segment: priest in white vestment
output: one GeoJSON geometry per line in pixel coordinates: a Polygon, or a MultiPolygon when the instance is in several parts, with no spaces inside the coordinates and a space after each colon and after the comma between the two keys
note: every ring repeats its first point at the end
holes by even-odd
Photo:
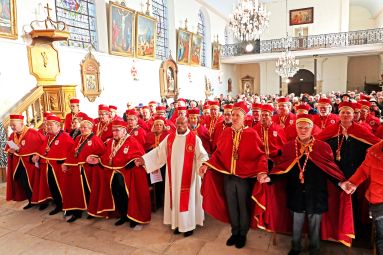
{"type": "Polygon", "coordinates": [[[144,164],[148,174],[158,170],[165,164],[167,164],[165,183],[164,216],[164,224],[170,225],[175,234],[184,233],[185,237],[192,235],[196,225],[203,226],[204,214],[202,207],[202,197],[200,192],[201,184],[201,178],[198,174],[199,167],[208,159],[208,155],[203,146],[200,138],[187,128],[188,122],[186,117],[181,116],[176,120],[177,132],[169,135],[154,149],[147,153],[141,158],[136,160],[136,164],[140,165],[144,164]]]}

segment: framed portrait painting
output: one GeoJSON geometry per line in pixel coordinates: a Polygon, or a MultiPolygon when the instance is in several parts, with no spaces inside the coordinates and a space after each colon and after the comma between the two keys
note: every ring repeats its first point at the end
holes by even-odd
{"type": "Polygon", "coordinates": [[[82,61],[81,66],[81,78],[82,85],[81,90],[84,96],[87,97],[90,102],[94,102],[97,97],[101,94],[100,77],[100,65],[93,54],[89,51],[89,52],[82,61]]]}
{"type": "Polygon", "coordinates": [[[176,58],[178,63],[181,64],[189,64],[190,62],[190,50],[192,35],[192,33],[186,30],[182,29],[178,29],[177,32],[177,51],[176,58]]]}
{"type": "Polygon", "coordinates": [[[124,6],[119,5],[113,2],[109,2],[109,53],[114,55],[127,56],[134,56],[135,46],[134,48],[135,17],[135,11],[124,6]]]}
{"type": "Polygon", "coordinates": [[[12,39],[17,39],[18,36],[17,29],[16,0],[0,0],[0,37],[2,37],[12,39]]]}
{"type": "Polygon", "coordinates": [[[212,44],[212,69],[220,70],[220,49],[221,48],[219,43],[215,42],[213,43],[212,44]]]}
{"type": "Polygon", "coordinates": [[[196,66],[202,65],[201,64],[201,60],[202,42],[203,44],[202,36],[201,36],[197,34],[192,34],[192,39],[190,57],[190,64],[196,66]]]}
{"type": "Polygon", "coordinates": [[[136,20],[137,27],[136,28],[136,57],[139,58],[154,60],[156,55],[156,45],[157,25],[157,21],[155,18],[145,15],[141,13],[137,13],[136,20]]]}
{"type": "Polygon", "coordinates": [[[314,19],[314,8],[312,7],[308,7],[310,8],[306,8],[290,10],[289,13],[290,26],[297,25],[307,24],[312,23],[314,22],[313,17],[314,19]]]}

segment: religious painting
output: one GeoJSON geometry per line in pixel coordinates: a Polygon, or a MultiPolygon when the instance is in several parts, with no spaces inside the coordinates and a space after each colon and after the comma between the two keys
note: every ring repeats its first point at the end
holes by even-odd
{"type": "Polygon", "coordinates": [[[182,29],[178,29],[177,34],[177,51],[176,58],[178,63],[181,64],[189,64],[190,62],[190,48],[192,36],[192,33],[182,29]]]}
{"type": "Polygon", "coordinates": [[[178,86],[177,81],[178,67],[176,63],[172,58],[170,54],[170,58],[166,60],[161,63],[160,72],[160,94],[161,98],[176,98],[178,94],[178,86]]]}
{"type": "Polygon", "coordinates": [[[0,0],[0,37],[2,37],[12,39],[17,39],[18,35],[17,30],[17,26],[16,5],[16,0],[0,0]]]}
{"type": "Polygon", "coordinates": [[[135,11],[124,6],[122,6],[112,2],[110,2],[109,7],[109,53],[114,55],[127,56],[134,56],[134,45],[135,15],[135,11]]]}
{"type": "Polygon", "coordinates": [[[212,45],[212,69],[220,70],[220,44],[218,42],[214,42],[212,45]]]}
{"type": "Polygon", "coordinates": [[[136,44],[136,57],[139,58],[154,60],[156,55],[155,49],[156,43],[157,25],[157,21],[155,18],[139,13],[137,13],[136,44]]]}
{"type": "Polygon", "coordinates": [[[203,39],[202,36],[201,36],[197,34],[192,34],[192,39],[190,57],[190,64],[193,65],[197,66],[201,65],[201,55],[203,39]]]}
{"type": "Polygon", "coordinates": [[[87,97],[90,102],[94,102],[97,97],[101,94],[100,77],[100,66],[99,62],[95,59],[94,55],[93,55],[90,50],[89,52],[82,61],[81,66],[82,88],[82,92],[85,97],[87,97]]]}
{"type": "Polygon", "coordinates": [[[289,13],[290,26],[297,25],[299,25],[313,23],[314,13],[313,7],[308,7],[310,8],[306,8],[290,10],[289,13]]]}

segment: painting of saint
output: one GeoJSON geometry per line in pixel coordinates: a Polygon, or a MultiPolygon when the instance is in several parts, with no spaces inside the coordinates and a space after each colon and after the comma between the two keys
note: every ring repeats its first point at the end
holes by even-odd
{"type": "Polygon", "coordinates": [[[178,31],[177,42],[177,62],[180,64],[189,64],[189,55],[191,40],[192,34],[189,32],[188,31],[179,29],[178,31]]]}
{"type": "Polygon", "coordinates": [[[309,7],[311,8],[306,8],[300,9],[290,10],[290,26],[297,25],[312,23],[313,23],[313,19],[314,13],[313,7],[309,7]]]}
{"type": "Polygon", "coordinates": [[[139,58],[150,59],[154,60],[155,58],[156,33],[157,29],[157,20],[154,18],[138,13],[137,16],[137,25],[136,48],[136,56],[139,58]]]}
{"type": "Polygon", "coordinates": [[[190,62],[191,65],[200,65],[201,63],[201,57],[202,41],[202,37],[199,35],[193,34],[192,38],[192,42],[190,62]]]}
{"type": "Polygon", "coordinates": [[[4,37],[12,39],[17,39],[17,35],[16,14],[16,5],[15,0],[0,0],[0,37],[4,37]]]}
{"type": "Polygon", "coordinates": [[[213,43],[212,46],[212,69],[220,70],[220,47],[219,43],[213,43]]]}
{"type": "Polygon", "coordinates": [[[109,49],[110,53],[116,55],[129,56],[133,56],[134,52],[134,33],[135,15],[134,11],[126,7],[118,5],[114,3],[110,3],[109,29],[110,33],[109,34],[109,49]]]}
{"type": "Polygon", "coordinates": [[[174,82],[174,75],[173,70],[169,67],[166,72],[167,89],[167,92],[174,92],[175,87],[173,86],[175,85],[174,82]]]}

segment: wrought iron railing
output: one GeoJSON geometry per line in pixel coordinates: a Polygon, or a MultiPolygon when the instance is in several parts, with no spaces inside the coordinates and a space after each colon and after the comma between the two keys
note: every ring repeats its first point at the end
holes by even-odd
{"type": "MultiPolygon", "coordinates": [[[[296,37],[291,38],[290,45],[291,45],[290,49],[293,51],[323,48],[345,47],[348,46],[383,43],[383,28],[378,28],[376,29],[364,30],[345,32],[325,34],[296,37]]],[[[257,41],[254,42],[254,50],[250,52],[246,52],[245,48],[248,43],[227,44],[222,47],[221,57],[230,57],[248,54],[257,54],[279,52],[283,51],[286,38],[281,39],[277,39],[257,41]]]]}

